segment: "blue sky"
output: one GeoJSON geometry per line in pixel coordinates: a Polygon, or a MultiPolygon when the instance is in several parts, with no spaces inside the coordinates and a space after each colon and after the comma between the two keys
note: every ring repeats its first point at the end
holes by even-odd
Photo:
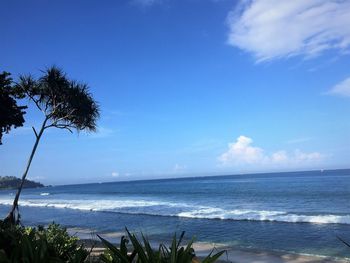
{"type": "MultiPolygon", "coordinates": [[[[203,0],[49,1],[33,1],[4,1],[1,8],[0,22],[2,26],[0,49],[0,70],[10,71],[15,77],[24,73],[40,74],[39,70],[54,64],[64,69],[71,78],[87,82],[101,107],[101,116],[98,133],[89,135],[84,133],[72,135],[61,130],[49,130],[41,142],[28,177],[49,184],[59,184],[170,177],[313,169],[348,168],[350,160],[350,62],[349,58],[350,44],[350,3],[346,1],[289,1],[261,0],[257,1],[203,0]]],[[[34,140],[30,126],[40,126],[41,116],[33,107],[27,113],[25,127],[14,130],[3,138],[4,143],[0,148],[0,175],[21,176],[34,140]]]]}

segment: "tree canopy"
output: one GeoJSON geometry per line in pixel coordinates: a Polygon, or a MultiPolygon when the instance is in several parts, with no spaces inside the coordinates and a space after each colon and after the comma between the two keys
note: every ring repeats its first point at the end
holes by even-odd
{"type": "MultiPolygon", "coordinates": [[[[0,189],[17,189],[20,185],[21,183],[21,179],[17,177],[11,176],[0,176],[0,189]]],[[[31,188],[44,187],[44,185],[38,182],[32,181],[33,180],[28,180],[26,179],[24,183],[23,188],[31,188]]]]}
{"type": "Polygon", "coordinates": [[[44,128],[55,127],[72,131],[72,129],[94,131],[96,130],[96,122],[99,117],[99,107],[89,92],[86,84],[77,82],[73,80],[68,79],[65,73],[60,69],[56,67],[52,67],[44,71],[42,77],[36,79],[29,75],[27,76],[20,76],[16,89],[24,94],[32,101],[33,101],[38,109],[43,112],[47,121],[44,128]]]}
{"type": "Polygon", "coordinates": [[[16,99],[23,97],[23,94],[18,90],[13,87],[12,79],[10,76],[11,74],[7,72],[2,72],[0,75],[0,146],[2,143],[2,139],[3,133],[9,133],[10,129],[23,126],[24,121],[24,117],[26,106],[18,106],[16,99]]]}

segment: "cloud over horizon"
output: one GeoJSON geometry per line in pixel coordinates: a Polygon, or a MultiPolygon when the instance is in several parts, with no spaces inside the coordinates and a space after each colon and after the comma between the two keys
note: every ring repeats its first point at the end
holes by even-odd
{"type": "Polygon", "coordinates": [[[183,165],[176,163],[173,168],[173,171],[176,173],[182,173],[186,171],[187,167],[186,165],[183,165]]]}
{"type": "Polygon", "coordinates": [[[299,55],[307,58],[314,57],[328,50],[336,50],[343,53],[348,53],[350,45],[350,1],[322,0],[311,0],[307,1],[301,0],[288,1],[270,0],[244,0],[230,13],[227,20],[229,28],[228,43],[245,51],[252,54],[258,62],[271,60],[279,58],[286,58],[299,55]]]}
{"type": "Polygon", "coordinates": [[[114,171],[111,173],[112,178],[113,177],[119,177],[119,173],[114,171]]]}
{"type": "Polygon", "coordinates": [[[242,135],[237,138],[235,142],[229,143],[227,151],[222,154],[218,157],[219,162],[224,166],[234,166],[255,165],[273,167],[291,167],[300,166],[308,164],[314,164],[323,159],[324,157],[321,153],[317,152],[306,153],[296,148],[291,154],[284,150],[277,151],[270,154],[266,153],[262,148],[258,147],[252,145],[254,141],[250,138],[242,135]]]}

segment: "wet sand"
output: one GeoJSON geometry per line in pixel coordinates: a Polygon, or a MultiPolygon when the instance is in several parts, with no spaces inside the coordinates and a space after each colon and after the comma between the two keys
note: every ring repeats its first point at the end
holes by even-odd
{"type": "MultiPolygon", "coordinates": [[[[228,252],[222,256],[220,262],[247,263],[332,263],[345,263],[350,261],[343,259],[339,259],[335,258],[325,257],[310,255],[303,255],[299,254],[270,251],[265,251],[253,249],[247,249],[227,247],[215,247],[219,250],[225,250],[228,252]]],[[[196,253],[199,257],[207,255],[212,249],[214,245],[197,243],[193,245],[196,253]]]]}

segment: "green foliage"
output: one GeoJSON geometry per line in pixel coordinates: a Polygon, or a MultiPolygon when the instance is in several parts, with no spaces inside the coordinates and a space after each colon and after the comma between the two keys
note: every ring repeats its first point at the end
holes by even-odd
{"type": "Polygon", "coordinates": [[[115,263],[124,262],[124,263],[128,262],[132,262],[135,258],[136,254],[136,250],[129,252],[127,245],[128,245],[129,241],[125,236],[122,236],[121,239],[120,243],[120,247],[118,248],[106,240],[99,236],[105,248],[106,248],[104,252],[100,257],[103,263],[104,262],[111,262],[115,263]]]}
{"type": "Polygon", "coordinates": [[[22,96],[20,92],[18,92],[13,88],[12,81],[10,77],[10,73],[4,72],[0,74],[0,146],[2,143],[2,137],[3,133],[9,133],[12,127],[15,128],[23,126],[24,120],[23,116],[25,113],[26,106],[18,106],[16,99],[22,96]]]}
{"type": "Polygon", "coordinates": [[[32,101],[34,102],[38,109],[44,113],[47,120],[52,122],[45,127],[54,127],[64,129],[69,129],[96,131],[96,122],[99,117],[99,107],[88,90],[88,86],[86,84],[77,82],[68,78],[62,70],[54,66],[44,71],[42,76],[37,79],[29,75],[27,76],[20,76],[16,89],[21,92],[32,101]]]}
{"type": "MultiPolygon", "coordinates": [[[[21,179],[13,176],[0,176],[0,189],[16,189],[20,186],[21,182],[21,179]]],[[[44,185],[40,183],[26,179],[23,185],[23,188],[31,188],[44,187],[44,185]]]]}
{"type": "Polygon", "coordinates": [[[0,263],[13,263],[18,262],[33,263],[46,262],[69,263],[81,263],[85,261],[89,254],[89,252],[81,245],[79,246],[77,242],[78,238],[69,235],[65,229],[56,224],[52,224],[46,229],[42,227],[34,228],[29,227],[25,228],[17,225],[7,224],[3,222],[0,222],[0,263]]]}
{"type": "MultiPolygon", "coordinates": [[[[47,228],[41,227],[24,227],[17,225],[10,224],[0,221],[0,263],[68,263],[80,263],[87,262],[90,252],[85,249],[83,245],[78,245],[78,238],[67,233],[66,229],[57,224],[51,224],[47,228]]],[[[196,256],[193,246],[193,239],[185,246],[181,245],[184,235],[184,231],[178,239],[175,234],[169,248],[161,243],[157,249],[153,248],[147,238],[143,234],[141,242],[134,233],[133,235],[126,229],[128,237],[122,236],[119,247],[117,247],[106,240],[99,236],[105,248],[105,252],[92,262],[119,263],[212,263],[217,261],[224,251],[214,254],[213,251],[205,258],[200,262],[196,256]]]]}
{"type": "MultiPolygon", "coordinates": [[[[139,240],[135,234],[132,234],[126,229],[129,238],[122,236],[119,248],[103,238],[98,236],[102,242],[106,249],[104,253],[100,258],[104,263],[131,263],[135,262],[140,263],[182,263],[201,262],[195,257],[195,252],[192,246],[194,241],[192,240],[185,246],[181,245],[184,235],[183,231],[179,239],[174,235],[171,245],[169,248],[163,244],[159,245],[158,249],[154,249],[146,237],[142,233],[142,241],[139,240]],[[131,242],[131,246],[127,247],[129,242],[131,242]]],[[[222,251],[215,254],[212,251],[207,257],[203,259],[202,263],[211,263],[216,262],[225,251],[222,251]]]]}

